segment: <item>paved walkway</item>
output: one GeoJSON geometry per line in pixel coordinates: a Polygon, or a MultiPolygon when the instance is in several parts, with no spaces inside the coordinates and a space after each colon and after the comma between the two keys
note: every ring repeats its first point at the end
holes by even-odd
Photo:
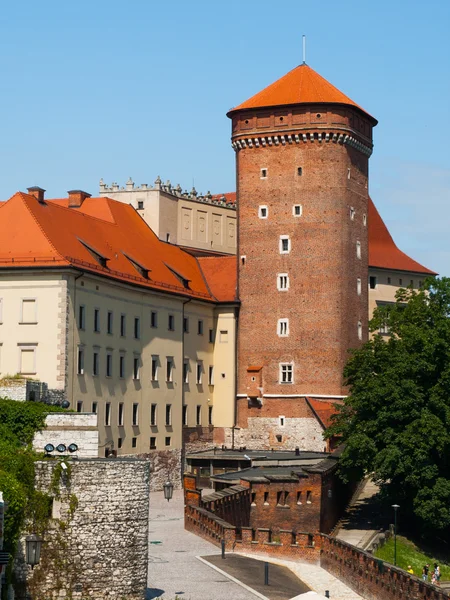
{"type": "Polygon", "coordinates": [[[376,496],[378,494],[379,488],[372,480],[368,479],[362,489],[357,499],[347,512],[347,516],[342,521],[342,525],[336,534],[336,538],[365,550],[367,546],[382,525],[387,526],[381,516],[376,496]]]}
{"type": "MultiPolygon", "coordinates": [[[[178,596],[179,600],[253,600],[257,597],[269,600],[276,600],[272,589],[266,594],[258,590],[261,580],[260,570],[262,566],[253,569],[253,581],[246,560],[238,561],[242,555],[232,554],[233,566],[229,573],[238,580],[249,585],[254,591],[245,588],[227,577],[221,564],[229,560],[221,561],[219,548],[184,529],[183,505],[183,496],[181,491],[175,491],[173,499],[168,503],[163,497],[163,493],[152,493],[150,498],[149,569],[147,600],[159,598],[166,600],[174,600],[178,596]],[[207,558],[218,565],[220,572],[198,558],[199,556],[207,558]]],[[[275,559],[270,556],[270,563],[286,567],[310,588],[324,598],[325,590],[330,590],[330,597],[334,600],[364,600],[319,566],[275,559]]],[[[312,592],[306,592],[294,597],[300,600],[314,597],[312,592]]],[[[250,555],[250,559],[268,560],[267,557],[250,555]]],[[[300,593],[292,588],[292,594],[300,593]]],[[[287,594],[278,598],[288,598],[287,594]]],[[[293,579],[289,577],[292,584],[293,579]]]]}

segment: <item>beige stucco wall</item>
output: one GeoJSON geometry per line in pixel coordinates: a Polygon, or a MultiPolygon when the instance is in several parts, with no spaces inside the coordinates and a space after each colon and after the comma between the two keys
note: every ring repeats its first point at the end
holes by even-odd
{"type": "Polygon", "coordinates": [[[236,308],[231,306],[229,307],[218,307],[216,310],[216,324],[214,353],[215,375],[214,398],[214,424],[218,427],[232,427],[235,423],[235,403],[234,399],[236,395],[236,343],[237,329],[236,308]],[[227,332],[226,337],[223,332],[227,332]]]}

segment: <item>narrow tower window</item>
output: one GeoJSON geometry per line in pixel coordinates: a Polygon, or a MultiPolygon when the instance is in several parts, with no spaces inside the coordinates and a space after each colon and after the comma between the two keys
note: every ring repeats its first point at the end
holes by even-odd
{"type": "Polygon", "coordinates": [[[287,273],[282,273],[277,275],[277,289],[280,291],[287,291],[289,288],[289,277],[287,273]]]}
{"type": "Polygon", "coordinates": [[[278,322],[277,332],[279,337],[288,337],[289,335],[289,320],[285,318],[283,319],[279,319],[278,322]]]}
{"type": "Polygon", "coordinates": [[[361,245],[360,241],[357,241],[356,244],[356,253],[357,259],[361,259],[361,245]]]}
{"type": "Polygon", "coordinates": [[[258,214],[259,218],[264,219],[266,219],[268,216],[268,207],[264,205],[260,206],[259,207],[258,214]]]}
{"type": "Polygon", "coordinates": [[[356,212],[354,208],[352,207],[350,207],[350,219],[353,221],[355,217],[356,212]]]}
{"type": "Polygon", "coordinates": [[[365,213],[363,216],[363,225],[366,226],[367,224],[367,217],[365,213]]]}
{"type": "Polygon", "coordinates": [[[267,168],[261,168],[261,174],[260,178],[263,179],[263,178],[267,178],[267,168]]]}
{"type": "Polygon", "coordinates": [[[303,172],[302,171],[302,167],[297,167],[297,174],[298,176],[302,176],[303,172]]]}
{"type": "Polygon", "coordinates": [[[302,205],[298,204],[293,206],[293,214],[295,217],[299,217],[302,216],[302,205]]]}
{"type": "Polygon", "coordinates": [[[279,244],[279,248],[280,254],[285,254],[289,253],[291,249],[291,245],[289,236],[287,235],[283,235],[281,236],[280,237],[279,244]]]}
{"type": "Polygon", "coordinates": [[[361,340],[362,340],[362,324],[360,320],[358,323],[358,339],[361,340]]]}

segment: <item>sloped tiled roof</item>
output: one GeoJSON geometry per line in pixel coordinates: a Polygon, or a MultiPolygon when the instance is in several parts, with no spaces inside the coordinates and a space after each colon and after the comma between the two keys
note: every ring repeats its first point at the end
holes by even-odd
{"type": "Polygon", "coordinates": [[[222,200],[224,196],[226,201],[226,202],[230,204],[236,204],[236,192],[227,192],[229,193],[225,193],[212,195],[212,200],[222,200]]]}
{"type": "Polygon", "coordinates": [[[369,197],[368,223],[369,245],[369,265],[370,267],[421,273],[425,275],[436,275],[436,273],[423,266],[408,256],[397,247],[393,239],[374,204],[369,197]]]}
{"type": "Polygon", "coordinates": [[[211,292],[219,302],[229,302],[236,301],[237,295],[237,257],[233,254],[232,256],[210,257],[198,257],[197,259],[203,272],[211,292]]]}
{"type": "Polygon", "coordinates": [[[123,203],[106,198],[87,198],[80,208],[67,208],[64,201],[46,201],[42,204],[32,195],[18,192],[8,201],[2,204],[2,218],[0,222],[0,268],[50,266],[72,266],[132,284],[211,301],[216,300],[209,290],[196,258],[183,251],[178,247],[161,241],[132,207],[123,203]],[[149,271],[149,278],[144,277],[133,263],[149,271]],[[96,254],[107,262],[105,267],[95,258],[96,254]],[[188,290],[183,283],[183,278],[189,282],[188,290]]]}
{"type": "Polygon", "coordinates": [[[324,429],[328,428],[332,423],[331,419],[332,415],[336,413],[336,409],[335,406],[337,402],[319,400],[312,398],[308,397],[307,401],[324,429]]]}
{"type": "Polygon", "coordinates": [[[270,85],[241,104],[229,111],[228,116],[232,113],[239,110],[287,105],[304,104],[338,104],[349,105],[357,108],[369,116],[367,112],[306,64],[301,64],[270,85]]]}

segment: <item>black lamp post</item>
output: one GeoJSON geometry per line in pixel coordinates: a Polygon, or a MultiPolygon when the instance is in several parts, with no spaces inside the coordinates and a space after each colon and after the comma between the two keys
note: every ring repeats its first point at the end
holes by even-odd
{"type": "Polygon", "coordinates": [[[26,537],[26,563],[31,566],[32,570],[40,561],[41,548],[43,539],[40,535],[32,534],[26,537]]]}
{"type": "Polygon", "coordinates": [[[400,507],[399,505],[395,504],[391,506],[394,510],[394,566],[396,566],[397,562],[397,549],[396,545],[397,529],[397,511],[400,507]]]}
{"type": "Polygon", "coordinates": [[[173,489],[174,487],[170,480],[168,480],[163,486],[164,492],[164,496],[167,501],[169,501],[172,499],[173,493],[173,489]]]}

